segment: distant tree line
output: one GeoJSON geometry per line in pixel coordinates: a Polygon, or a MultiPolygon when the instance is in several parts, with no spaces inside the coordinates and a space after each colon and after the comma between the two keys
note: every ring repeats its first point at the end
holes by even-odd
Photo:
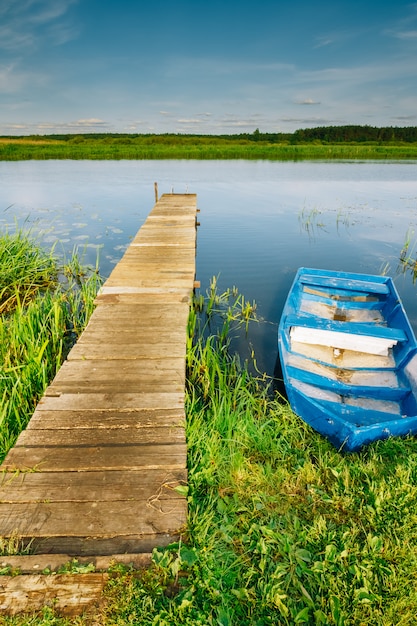
{"type": "Polygon", "coordinates": [[[303,143],[305,142],[318,141],[329,143],[348,142],[406,142],[408,143],[417,142],[417,127],[380,127],[348,125],[344,126],[338,126],[320,127],[308,129],[301,129],[294,132],[292,138],[293,141],[303,143]]]}
{"type": "MultiPolygon", "coordinates": [[[[24,138],[34,140],[47,139],[75,143],[94,141],[111,144],[115,143],[126,144],[132,143],[151,144],[202,144],[235,142],[246,143],[258,142],[271,144],[275,144],[338,143],[417,143],[417,126],[399,127],[378,127],[355,125],[342,125],[300,129],[292,133],[283,133],[261,132],[257,129],[251,133],[213,135],[176,133],[149,134],[131,133],[97,133],[34,135],[24,138]]],[[[16,139],[15,135],[6,138],[16,139]]]]}

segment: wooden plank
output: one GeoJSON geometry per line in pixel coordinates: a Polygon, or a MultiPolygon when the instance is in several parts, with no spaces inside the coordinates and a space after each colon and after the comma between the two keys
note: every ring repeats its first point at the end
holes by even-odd
{"type": "Polygon", "coordinates": [[[140,500],[145,502],[157,500],[174,500],[180,498],[174,488],[180,485],[185,485],[187,480],[187,471],[183,468],[169,471],[162,469],[146,469],[139,470],[113,470],[78,472],[4,472],[0,474],[0,502],[4,504],[20,502],[65,502],[118,501],[140,500]]]}
{"type": "Polygon", "coordinates": [[[162,376],[168,377],[177,375],[182,378],[185,365],[185,358],[171,358],[168,357],[156,359],[140,359],[127,363],[122,360],[120,363],[106,362],[91,360],[84,360],[80,362],[64,362],[54,380],[75,380],[88,374],[95,379],[107,379],[111,374],[118,377],[122,376],[126,379],[134,378],[155,380],[162,376]]]}
{"type": "Polygon", "coordinates": [[[177,287],[186,289],[192,286],[195,276],[195,272],[190,261],[188,270],[183,262],[181,269],[173,267],[168,270],[161,267],[162,261],[156,260],[151,263],[142,263],[142,271],[140,276],[137,270],[139,260],[134,258],[127,258],[122,267],[118,267],[112,274],[106,282],[113,284],[122,281],[131,281],[132,285],[151,284],[152,282],[162,285],[168,281],[177,287]]]}
{"type": "Polygon", "coordinates": [[[157,236],[157,241],[161,244],[165,245],[171,241],[180,242],[191,242],[194,246],[195,238],[195,234],[188,224],[171,224],[167,229],[163,223],[162,228],[159,222],[157,223],[151,220],[146,220],[138,232],[135,238],[135,241],[141,241],[149,236],[157,236]]]}
{"type": "Polygon", "coordinates": [[[122,429],[129,428],[170,427],[181,426],[185,424],[185,413],[183,409],[176,410],[172,409],[155,409],[151,410],[145,409],[94,409],[88,408],[75,410],[67,405],[66,410],[51,410],[45,407],[44,400],[37,408],[28,425],[27,430],[39,428],[79,429],[88,427],[96,430],[110,427],[122,429]]]}
{"type": "MultiPolygon", "coordinates": [[[[128,262],[133,259],[137,261],[139,268],[142,261],[145,266],[149,263],[154,264],[158,263],[167,270],[174,269],[181,271],[189,271],[193,262],[195,262],[196,251],[195,246],[189,242],[172,242],[168,244],[161,244],[155,237],[152,241],[148,238],[147,240],[137,240],[131,243],[129,247],[124,254],[123,258],[120,263],[128,262]]],[[[112,270],[110,276],[121,267],[119,263],[112,270]]]]}
{"type": "Polygon", "coordinates": [[[167,343],[163,344],[159,343],[153,343],[145,345],[142,343],[136,343],[137,337],[133,332],[130,337],[131,339],[130,343],[128,334],[124,332],[124,343],[117,343],[117,338],[111,343],[103,343],[101,334],[96,333],[92,336],[88,336],[74,346],[68,356],[67,361],[91,359],[97,360],[118,361],[125,359],[159,359],[165,356],[169,358],[186,357],[186,348],[184,343],[179,342],[167,343]]]}
{"type": "Polygon", "coordinates": [[[121,429],[119,425],[108,428],[95,429],[88,427],[73,429],[63,428],[48,429],[45,423],[42,428],[33,428],[27,429],[20,434],[15,446],[27,447],[31,446],[40,447],[61,446],[66,447],[74,446],[115,445],[140,444],[144,445],[155,444],[172,444],[185,442],[185,432],[183,427],[175,426],[167,427],[125,428],[121,429]]]}
{"type": "MultiPolygon", "coordinates": [[[[179,540],[184,529],[179,523],[180,517],[172,525],[179,524],[174,528],[164,528],[160,531],[155,528],[150,532],[131,535],[122,535],[123,529],[119,529],[119,533],[110,536],[89,535],[86,523],[82,531],[82,535],[76,537],[65,535],[38,537],[31,538],[29,533],[24,544],[37,553],[68,553],[76,558],[93,554],[103,556],[115,553],[127,553],[131,552],[144,553],[152,552],[155,547],[163,547],[179,540]]],[[[144,506],[144,502],[138,509],[135,516],[140,516],[144,506]]],[[[84,514],[75,508],[72,515],[84,514]]],[[[60,515],[59,510],[52,514],[60,515]]],[[[71,524],[71,517],[66,522],[71,524]]]]}
{"type": "MultiPolygon", "coordinates": [[[[180,393],[184,386],[184,382],[176,376],[175,380],[160,377],[157,385],[155,381],[149,380],[140,381],[130,380],[116,379],[112,380],[98,380],[92,384],[90,380],[82,381],[64,381],[51,384],[46,393],[54,395],[58,394],[62,395],[67,394],[95,394],[112,395],[124,392],[125,395],[134,394],[143,396],[146,402],[146,396],[157,396],[159,391],[161,396],[165,396],[180,393]]],[[[156,397],[154,406],[159,406],[156,397]]],[[[143,404],[141,402],[137,407],[143,404]]]]}
{"type": "Polygon", "coordinates": [[[104,320],[99,319],[85,329],[79,340],[82,341],[92,333],[96,335],[102,333],[101,339],[103,343],[112,343],[125,340],[128,335],[131,338],[137,337],[136,342],[151,344],[180,343],[184,341],[186,337],[186,327],[181,327],[169,328],[168,326],[163,328],[159,331],[157,326],[152,322],[143,321],[143,326],[140,318],[135,318],[136,326],[126,324],[126,320],[115,318],[108,320],[107,325],[104,320]],[[115,336],[116,332],[118,336],[115,336]]]}
{"type": "Polygon", "coordinates": [[[149,567],[152,561],[152,553],[125,553],[123,554],[114,554],[101,556],[93,555],[89,555],[75,558],[68,554],[45,554],[29,555],[7,556],[0,556],[0,568],[8,568],[13,572],[17,572],[21,574],[27,574],[40,573],[45,571],[56,572],[66,566],[80,565],[79,566],[91,565],[95,568],[95,572],[105,571],[116,564],[121,564],[137,570],[143,569],[149,567]]]}
{"type": "Polygon", "coordinates": [[[38,611],[45,606],[52,606],[57,613],[67,617],[79,615],[91,604],[99,602],[103,589],[109,578],[108,574],[104,573],[75,574],[59,574],[48,576],[37,574],[21,576],[2,576],[0,580],[0,614],[14,616],[20,613],[38,611]]]}
{"type": "MultiPolygon", "coordinates": [[[[180,247],[171,245],[171,246],[158,245],[157,243],[150,245],[133,241],[124,253],[123,262],[127,260],[133,259],[139,264],[138,267],[142,264],[153,263],[162,263],[168,266],[182,269],[186,267],[189,268],[195,261],[196,251],[194,246],[189,245],[180,247]]],[[[116,265],[112,272],[119,266],[116,265]]]]}
{"type": "Polygon", "coordinates": [[[143,469],[143,468],[172,470],[186,468],[186,446],[183,442],[173,444],[121,445],[74,446],[42,448],[32,447],[15,447],[10,450],[2,464],[2,469],[9,471],[53,471],[57,472],[98,470],[143,469]]]}
{"type": "Polygon", "coordinates": [[[109,388],[115,391],[134,392],[150,392],[154,391],[169,392],[180,391],[184,389],[185,379],[185,358],[171,359],[139,359],[112,361],[100,360],[92,360],[87,358],[79,360],[69,360],[64,363],[49,388],[53,390],[86,392],[90,390],[96,392],[105,391],[109,388]]]}
{"type": "Polygon", "coordinates": [[[139,302],[140,303],[144,302],[145,300],[150,303],[165,303],[189,302],[191,294],[191,289],[185,293],[181,292],[183,291],[166,293],[161,292],[151,293],[132,293],[128,294],[124,293],[113,293],[103,294],[100,292],[96,297],[95,302],[96,304],[107,303],[117,303],[121,302],[130,304],[139,302]]]}
{"type": "Polygon", "coordinates": [[[117,319],[131,319],[132,314],[139,319],[149,324],[153,322],[155,326],[160,328],[171,322],[176,322],[179,318],[186,323],[189,312],[189,306],[187,303],[167,304],[159,304],[143,302],[135,304],[134,306],[130,305],[119,304],[116,306],[103,304],[95,309],[89,323],[90,325],[93,318],[94,322],[99,319],[104,319],[108,321],[112,317],[117,315],[117,319]]]}
{"type": "MultiPolygon", "coordinates": [[[[42,539],[50,545],[53,538],[60,544],[54,552],[68,551],[62,548],[68,545],[72,539],[76,540],[84,537],[91,546],[94,538],[109,541],[114,539],[112,552],[119,552],[117,538],[129,538],[130,543],[136,538],[139,542],[142,536],[147,535],[177,533],[186,522],[186,501],[178,496],[177,499],[164,500],[158,499],[146,501],[138,500],[120,501],[58,502],[13,503],[14,516],[10,517],[10,504],[0,504],[0,523],[5,536],[18,535],[24,544],[26,538],[42,539]],[[57,540],[63,539],[62,544],[57,540]]],[[[80,554],[86,554],[87,544],[80,554]]]]}
{"type": "Polygon", "coordinates": [[[113,281],[109,279],[101,290],[100,294],[130,294],[153,295],[164,295],[165,302],[167,294],[173,294],[177,295],[190,296],[191,292],[189,284],[182,286],[177,286],[172,284],[171,282],[169,288],[163,283],[166,281],[159,281],[151,280],[147,283],[136,286],[132,286],[128,280],[123,284],[122,280],[113,281]]]}
{"type": "Polygon", "coordinates": [[[119,391],[111,393],[102,392],[98,393],[64,393],[48,388],[38,405],[37,409],[60,410],[83,410],[116,409],[120,410],[131,409],[144,409],[148,410],[161,409],[183,409],[184,405],[184,391],[179,392],[161,393],[144,392],[142,393],[128,392],[124,393],[119,391]]]}
{"type": "Polygon", "coordinates": [[[123,266],[119,266],[114,270],[106,283],[113,284],[118,281],[131,281],[133,285],[151,284],[152,282],[167,287],[166,280],[173,284],[178,288],[187,288],[191,286],[194,279],[194,272],[191,271],[166,269],[155,263],[146,268],[147,271],[139,273],[137,270],[137,263],[131,263],[125,262],[123,266]]]}

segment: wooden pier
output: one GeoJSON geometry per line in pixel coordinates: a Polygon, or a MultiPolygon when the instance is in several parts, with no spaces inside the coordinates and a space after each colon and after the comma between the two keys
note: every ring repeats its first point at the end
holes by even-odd
{"type": "MultiPolygon", "coordinates": [[[[196,226],[196,196],[192,194],[166,194],[161,197],[98,295],[90,322],[40,402],[29,424],[3,462],[0,489],[0,537],[16,537],[42,560],[39,555],[63,554],[72,557],[93,558],[124,554],[149,554],[155,546],[165,546],[178,538],[186,523],[187,500],[175,489],[187,483],[184,398],[185,384],[186,329],[195,276],[196,226]]],[[[5,606],[0,584],[0,609],[5,606]]],[[[13,560],[0,557],[3,567],[13,560]]]]}

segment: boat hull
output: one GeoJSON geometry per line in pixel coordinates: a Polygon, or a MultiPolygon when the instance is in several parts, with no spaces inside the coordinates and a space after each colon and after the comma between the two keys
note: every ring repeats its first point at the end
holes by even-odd
{"type": "Polygon", "coordinates": [[[396,436],[415,435],[417,430],[417,342],[392,280],[387,277],[299,268],[283,310],[278,333],[278,343],[283,377],[288,399],[294,412],[317,431],[328,438],[338,449],[353,452],[376,440],[396,436]]]}

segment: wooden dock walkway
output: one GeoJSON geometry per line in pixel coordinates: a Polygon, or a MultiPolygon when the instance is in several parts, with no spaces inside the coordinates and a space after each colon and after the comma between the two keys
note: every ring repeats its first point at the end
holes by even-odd
{"type": "Polygon", "coordinates": [[[76,557],[151,552],[154,547],[168,544],[178,537],[186,522],[187,500],[174,489],[187,482],[184,402],[185,380],[186,328],[195,275],[196,227],[196,196],[192,194],[166,194],[161,197],[98,295],[90,322],[40,402],[29,424],[3,462],[0,490],[0,537],[17,537],[38,554],[62,553],[76,557]]]}

